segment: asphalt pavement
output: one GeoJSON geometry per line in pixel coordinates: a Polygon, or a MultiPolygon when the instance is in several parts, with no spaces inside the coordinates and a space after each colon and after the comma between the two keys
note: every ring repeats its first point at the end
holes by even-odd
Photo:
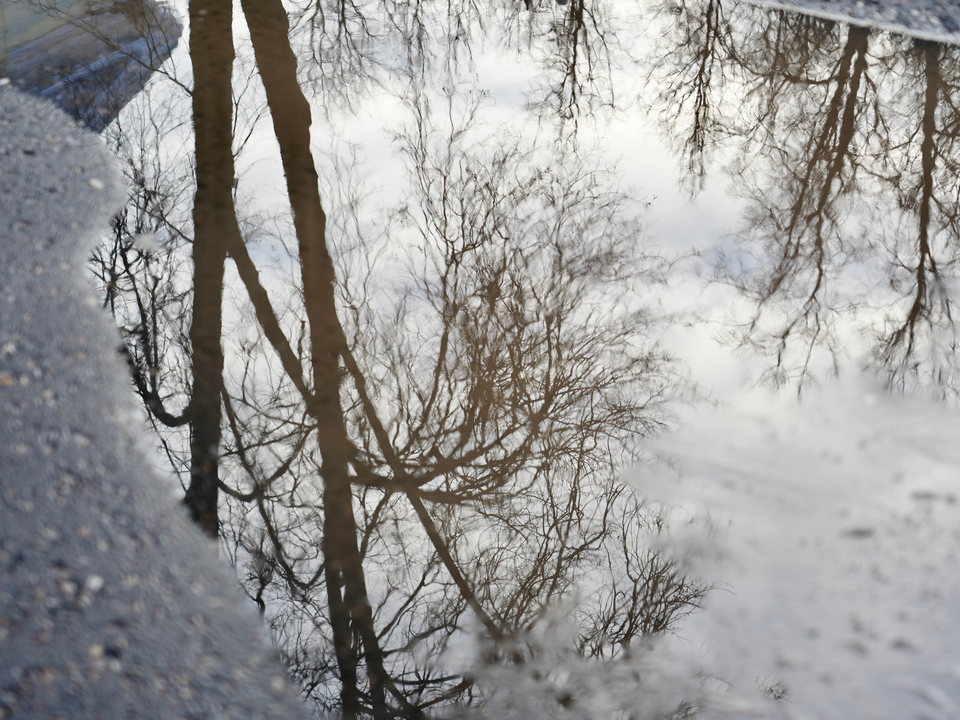
{"type": "Polygon", "coordinates": [[[110,217],[124,202],[123,180],[100,140],[48,103],[6,87],[0,87],[0,720],[57,720],[307,718],[306,710],[275,659],[251,602],[242,600],[234,573],[217,559],[214,547],[185,519],[172,492],[148,469],[141,420],[129,389],[128,373],[116,351],[121,339],[91,291],[86,261],[98,233],[108,231],[110,217]]]}

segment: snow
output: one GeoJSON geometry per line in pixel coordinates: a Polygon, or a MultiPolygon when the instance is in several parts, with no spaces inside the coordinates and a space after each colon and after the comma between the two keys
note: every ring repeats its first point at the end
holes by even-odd
{"type": "Polygon", "coordinates": [[[787,718],[960,718],[960,660],[955,639],[960,628],[960,507],[958,486],[960,417],[956,409],[917,397],[895,396],[861,378],[852,376],[824,384],[803,397],[761,389],[746,390],[719,403],[693,408],[678,431],[650,443],[661,462],[658,473],[638,472],[640,489],[675,506],[683,518],[682,547],[689,547],[691,527],[698,528],[708,562],[693,568],[717,583],[702,612],[689,619],[676,642],[701,658],[712,674],[738,689],[758,687],[787,692],[779,711],[787,718]]]}

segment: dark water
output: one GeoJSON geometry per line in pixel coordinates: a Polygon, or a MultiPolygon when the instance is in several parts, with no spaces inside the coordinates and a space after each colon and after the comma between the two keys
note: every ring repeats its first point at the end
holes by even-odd
{"type": "MultiPolygon", "coordinates": [[[[559,603],[571,627],[567,657],[591,663],[639,652],[648,638],[677,631],[708,589],[657,548],[664,513],[619,478],[641,458],[641,442],[668,425],[677,407],[711,390],[694,370],[716,340],[746,348],[757,377],[792,393],[841,368],[877,373],[894,388],[954,395],[957,369],[953,290],[957,265],[960,56],[957,49],[797,15],[711,1],[655,0],[618,5],[590,1],[475,4],[244,1],[235,11],[220,1],[200,0],[175,11],[189,33],[136,98],[92,122],[123,164],[132,196],[92,263],[107,307],[120,324],[137,393],[155,429],[167,470],[179,479],[189,512],[235,562],[243,588],[272,627],[279,652],[311,702],[347,716],[411,717],[492,702],[474,684],[479,672],[530,666],[545,652],[536,639],[559,603]],[[676,328],[692,328],[697,344],[672,345],[676,328]]],[[[664,692],[649,716],[684,717],[692,702],[664,692]]],[[[166,20],[146,27],[144,38],[178,35],[166,20]]],[[[557,689],[553,710],[576,708],[576,697],[557,689]]],[[[141,5],[117,3],[130,18],[141,5]]]]}

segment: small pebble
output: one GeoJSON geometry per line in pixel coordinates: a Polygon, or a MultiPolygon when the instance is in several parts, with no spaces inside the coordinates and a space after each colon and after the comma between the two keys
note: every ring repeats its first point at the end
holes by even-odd
{"type": "Polygon", "coordinates": [[[85,589],[92,593],[97,593],[104,585],[104,579],[98,575],[90,575],[85,582],[85,589]]]}

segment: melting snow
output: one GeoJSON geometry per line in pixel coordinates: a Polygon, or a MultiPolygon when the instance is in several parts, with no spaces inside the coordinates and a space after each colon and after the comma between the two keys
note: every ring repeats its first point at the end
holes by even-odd
{"type": "Polygon", "coordinates": [[[714,674],[742,690],[749,686],[787,692],[781,716],[792,718],[958,718],[960,712],[960,524],[960,411],[915,397],[893,396],[859,381],[835,381],[799,400],[757,389],[716,407],[699,408],[679,432],[657,439],[652,449],[671,466],[659,478],[640,481],[644,491],[710,520],[712,550],[711,579],[717,583],[704,611],[688,620],[678,642],[705,659],[714,674]]]}

